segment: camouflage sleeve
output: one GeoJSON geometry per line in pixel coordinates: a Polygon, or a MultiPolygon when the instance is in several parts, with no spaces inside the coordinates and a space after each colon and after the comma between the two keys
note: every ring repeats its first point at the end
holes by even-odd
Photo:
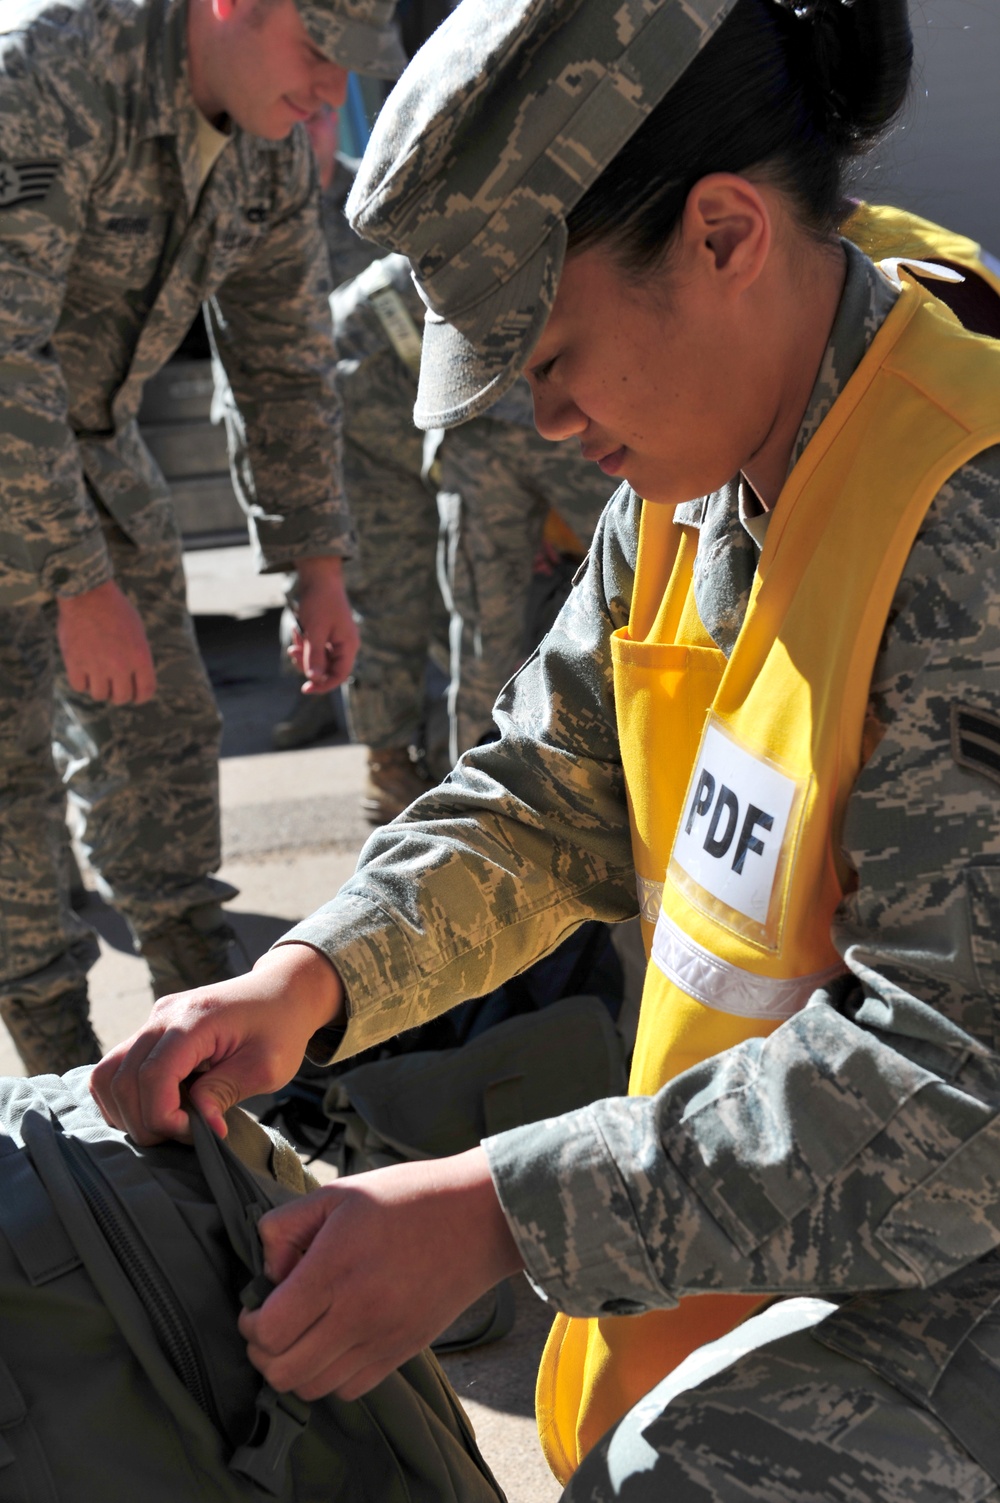
{"type": "Polygon", "coordinates": [[[0,533],[0,605],[10,605],[41,590],[70,596],[104,583],[112,573],[96,512],[86,492],[79,449],[70,424],[67,390],[52,341],[64,301],[68,271],[85,217],[90,184],[101,168],[111,131],[98,71],[81,18],[75,46],[60,50],[52,39],[58,28],[39,21],[29,32],[4,35],[0,52],[0,485],[4,502],[0,533]]]}
{"type": "Polygon", "coordinates": [[[269,571],[291,568],[301,557],[328,554],[350,557],[355,545],[341,478],[340,409],[335,380],[336,357],[329,304],[330,274],[319,214],[319,189],[311,156],[304,137],[295,146],[283,210],[270,227],[263,246],[250,263],[229,277],[207,307],[210,334],[231,395],[226,409],[234,483],[248,517],[258,568],[269,571]]]}
{"type": "Polygon", "coordinates": [[[590,559],[542,648],[502,692],[496,715],[502,739],[467,753],[444,784],[366,842],[357,872],[334,900],[291,931],[284,940],[307,942],[328,955],[346,985],[349,1021],[342,1054],[356,1052],[474,996],[484,994],[549,951],[586,918],[620,921],[636,912],[635,884],[622,771],[616,732],[608,638],[627,621],[634,568],[638,501],[623,487],[604,514],[590,559]]]}
{"type": "Polygon", "coordinates": [[[858,889],[839,910],[833,935],[852,973],[764,1040],[753,1040],[684,1073],[654,1097],[620,1099],[488,1140],[487,1149],[500,1195],[534,1279],[553,1302],[571,1314],[625,1313],[673,1303],[680,1294],[714,1289],[830,1293],[929,1286],[1000,1245],[1000,1064],[996,1052],[995,1000],[1000,983],[1000,450],[991,450],[958,473],[938,495],[908,561],[873,678],[871,710],[874,751],[854,788],[843,838],[858,871],[858,889]]]}

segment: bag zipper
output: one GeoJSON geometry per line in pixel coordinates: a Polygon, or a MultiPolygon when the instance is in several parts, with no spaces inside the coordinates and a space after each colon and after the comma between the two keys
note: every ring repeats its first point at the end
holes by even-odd
{"type": "Polygon", "coordinates": [[[205,1367],[186,1312],[177,1299],[169,1283],[132,1226],[126,1220],[105,1189],[98,1172],[70,1139],[56,1135],[74,1178],[101,1232],[143,1306],[163,1352],[181,1383],[220,1433],[225,1433],[215,1405],[205,1367]]]}

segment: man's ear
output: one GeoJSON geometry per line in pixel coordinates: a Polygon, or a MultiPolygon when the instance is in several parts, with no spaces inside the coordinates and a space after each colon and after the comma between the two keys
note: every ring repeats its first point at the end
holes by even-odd
{"type": "Polygon", "coordinates": [[[691,251],[733,290],[742,291],[757,279],[767,260],[773,236],[772,217],[765,197],[753,183],[737,174],[715,173],[700,179],[688,195],[682,221],[682,233],[691,251]]]}

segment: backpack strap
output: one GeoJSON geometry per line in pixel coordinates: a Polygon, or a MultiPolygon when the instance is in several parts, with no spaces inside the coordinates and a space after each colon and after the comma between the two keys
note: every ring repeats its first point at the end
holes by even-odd
{"type": "MultiPolygon", "coordinates": [[[[216,1203],[233,1250],[254,1277],[239,1295],[245,1308],[257,1309],[275,1286],[267,1279],[257,1224],[262,1214],[272,1207],[262,1187],[229,1148],[212,1131],[188,1095],[182,1103],[189,1116],[193,1142],[201,1171],[216,1203]]],[[[278,1393],[264,1380],[256,1398],[254,1427],[248,1440],[233,1453],[228,1469],[243,1477],[270,1496],[278,1497],[284,1490],[289,1452],[310,1421],[311,1406],[292,1393],[278,1393]]]]}
{"type": "Polygon", "coordinates": [[[32,1286],[42,1285],[82,1266],[82,1260],[54,1209],[51,1199],[25,1152],[8,1135],[0,1135],[0,1227],[25,1277],[32,1286]]]}

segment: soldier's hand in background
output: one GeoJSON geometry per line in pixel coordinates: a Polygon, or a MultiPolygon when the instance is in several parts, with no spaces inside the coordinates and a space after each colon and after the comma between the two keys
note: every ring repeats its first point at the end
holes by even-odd
{"type": "Polygon", "coordinates": [[[58,641],[71,688],[98,701],[109,701],[117,705],[146,703],[156,694],[156,675],[151,652],[139,613],[113,580],[75,596],[58,598],[58,641]]]}
{"type": "Polygon", "coordinates": [[[342,985],[330,961],[306,944],[288,943],[266,952],[247,975],[158,999],[145,1026],[102,1058],[91,1076],[91,1092],[107,1123],[128,1132],[140,1146],[188,1134],[188,1118],[181,1104],[181,1083],[194,1075],[189,1094],[219,1137],[226,1135],[224,1112],[249,1096],[273,1091],[290,1080],[300,1066],[309,1038],[319,1029],[335,1021],[341,1009],[342,985]]]}
{"type": "Polygon", "coordinates": [[[303,692],[316,694],[329,692],[345,681],[351,671],[358,648],[358,632],[342,578],[342,561],[339,557],[324,556],[301,559],[297,566],[298,580],[293,596],[298,627],[288,654],[306,680],[303,692]]]}

